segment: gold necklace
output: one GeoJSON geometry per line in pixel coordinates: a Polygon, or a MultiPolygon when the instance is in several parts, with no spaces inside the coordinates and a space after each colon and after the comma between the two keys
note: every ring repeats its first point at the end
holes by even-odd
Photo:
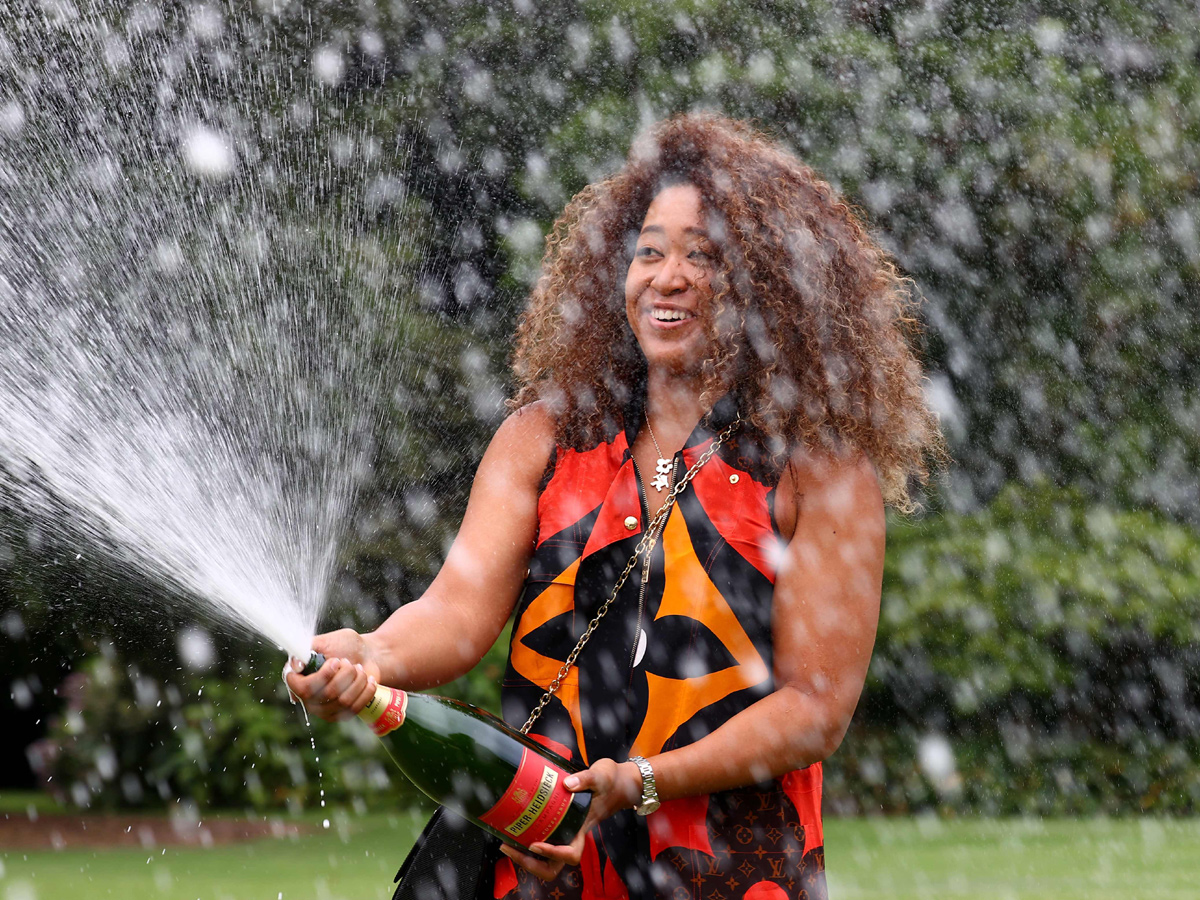
{"type": "Polygon", "coordinates": [[[648,431],[658,456],[656,463],[656,475],[650,483],[660,494],[669,484],[670,477],[673,467],[673,460],[664,457],[655,437],[647,412],[645,419],[648,431]]]}

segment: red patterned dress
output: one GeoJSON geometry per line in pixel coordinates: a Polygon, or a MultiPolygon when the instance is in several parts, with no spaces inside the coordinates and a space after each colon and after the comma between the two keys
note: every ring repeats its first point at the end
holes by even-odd
{"type": "MultiPolygon", "coordinates": [[[[764,471],[760,446],[741,433],[705,465],[677,501],[653,554],[649,577],[643,585],[639,564],[536,726],[534,736],[567,757],[587,763],[606,756],[622,762],[632,755],[651,756],[698,740],[774,689],[772,670],[771,610],[775,565],[783,543],[773,519],[775,480],[764,471]]],[[[625,810],[604,822],[588,835],[583,863],[545,884],[502,858],[495,868],[494,898],[717,900],[822,900],[826,897],[821,814],[822,769],[819,764],[750,787],[670,801],[645,819],[625,810]]],[[[557,448],[539,503],[539,531],[524,595],[518,604],[502,698],[505,719],[519,725],[534,707],[630,558],[644,527],[667,495],[644,496],[630,450],[643,415],[637,407],[629,411],[631,426],[588,452],[557,448]]],[[[736,416],[735,401],[726,397],[697,427],[674,462],[677,479],[736,416]]]]}

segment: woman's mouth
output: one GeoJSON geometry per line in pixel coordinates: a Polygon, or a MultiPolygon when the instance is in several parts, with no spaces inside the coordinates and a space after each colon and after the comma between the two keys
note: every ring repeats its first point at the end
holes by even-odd
{"type": "Polygon", "coordinates": [[[650,312],[651,318],[659,322],[676,322],[691,319],[695,317],[694,313],[681,309],[653,308],[650,312]]]}

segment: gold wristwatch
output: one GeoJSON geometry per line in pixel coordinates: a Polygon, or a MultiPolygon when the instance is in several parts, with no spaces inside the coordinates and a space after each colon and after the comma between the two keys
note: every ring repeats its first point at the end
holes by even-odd
{"type": "Polygon", "coordinates": [[[659,808],[661,804],[657,792],[654,772],[649,762],[644,757],[636,756],[629,759],[636,764],[642,775],[642,793],[641,804],[635,808],[636,815],[647,816],[659,808]]]}

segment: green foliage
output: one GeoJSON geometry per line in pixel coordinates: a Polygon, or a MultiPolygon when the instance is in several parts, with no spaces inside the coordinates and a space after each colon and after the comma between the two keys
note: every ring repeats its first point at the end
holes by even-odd
{"type": "MultiPolygon", "coordinates": [[[[326,257],[340,296],[367,298],[385,325],[365,352],[395,360],[382,381],[372,467],[343,557],[336,616],[364,628],[420,593],[438,567],[460,516],[470,476],[496,418],[511,327],[536,273],[545,231],[573,192],[618,167],[636,131],[669,113],[705,107],[752,119],[786,141],[848,194],[928,299],[926,348],[956,462],[948,492],[957,509],[993,501],[980,512],[893,523],[877,652],[856,724],[829,768],[830,800],[863,809],[941,807],[1003,811],[1196,810],[1198,538],[1161,517],[1200,522],[1197,295],[1200,291],[1200,64],[1193,11],[1178,3],[885,2],[760,4],[737,0],[555,4],[541,10],[453,1],[276,5],[268,15],[250,0],[235,0],[221,39],[184,41],[193,81],[180,91],[277,157],[291,205],[281,210],[326,257]],[[956,751],[958,782],[937,785],[916,766],[916,747],[929,734],[945,734],[956,751]],[[318,46],[344,53],[346,78],[314,90],[309,65],[318,46]],[[402,198],[366,203],[369,188],[403,183],[402,198]]],[[[89,688],[53,731],[64,780],[89,784],[97,802],[133,802],[96,762],[129,742],[117,771],[141,768],[196,802],[274,805],[314,792],[306,735],[273,686],[228,674],[180,685],[168,711],[140,706],[127,664],[114,665],[110,689],[89,688]]],[[[44,573],[43,555],[0,552],[0,587],[21,615],[5,620],[0,649],[24,676],[36,668],[46,695],[59,676],[57,661],[90,648],[60,628],[53,605],[94,591],[98,571],[86,560],[44,573]]],[[[115,122],[141,121],[158,107],[159,65],[141,66],[137,41],[105,104],[115,122]]],[[[73,34],[32,14],[15,16],[14,47],[42,47],[71,82],[71,59],[102,65],[108,45],[79,55],[73,34]]],[[[323,758],[379,760],[340,729],[315,725],[323,758]]],[[[495,659],[455,688],[495,702],[495,659]]],[[[129,34],[131,10],[89,3],[109,23],[93,39],[129,34]]],[[[186,9],[167,2],[163,30],[188,34],[186,9]]],[[[385,765],[349,780],[326,791],[363,792],[385,765]]]]}
{"type": "MultiPolygon", "coordinates": [[[[990,506],[974,515],[948,513],[892,522],[879,635],[867,685],[850,733],[826,767],[827,808],[842,812],[910,812],[936,808],[946,812],[1039,815],[1151,812],[1188,815],[1200,810],[1200,534],[1149,513],[1116,510],[1046,485],[1006,489],[990,506]],[[950,761],[921,760],[944,739],[953,752],[950,761]]],[[[320,798],[406,804],[417,798],[364,729],[316,722],[310,732],[274,677],[243,666],[226,675],[193,676],[168,685],[109,653],[93,657],[67,692],[69,706],[42,747],[51,781],[71,801],[107,805],[145,805],[182,797],[201,806],[312,807],[320,798]]],[[[495,710],[507,641],[504,634],[472,674],[440,691],[495,710]]]]}
{"type": "MultiPolygon", "coordinates": [[[[426,802],[390,761],[381,744],[362,723],[307,723],[300,707],[290,705],[287,691],[274,672],[263,676],[262,669],[280,662],[273,658],[256,666],[238,664],[230,674],[207,673],[163,680],[142,671],[134,660],[123,658],[110,645],[86,661],[64,684],[67,706],[32,752],[44,782],[61,800],[83,807],[134,807],[186,802],[201,808],[312,809],[324,801],[355,802],[379,808],[402,808],[426,802]]],[[[496,711],[499,705],[499,684],[507,646],[507,632],[470,675],[437,691],[496,711]]]]}
{"type": "Polygon", "coordinates": [[[300,710],[289,705],[283,684],[275,677],[253,677],[245,667],[233,678],[191,677],[164,684],[111,652],[93,657],[68,682],[68,706],[35,749],[47,787],[75,806],[154,806],[181,801],[204,807],[298,808],[315,806],[323,789],[327,799],[345,799],[351,794],[397,796],[386,761],[374,737],[348,729],[315,727],[319,733],[318,753],[300,710]]]}
{"type": "Polygon", "coordinates": [[[1148,512],[1118,510],[1086,502],[1077,492],[1055,490],[1044,484],[1030,489],[1007,487],[988,508],[975,515],[946,514],[914,523],[898,523],[891,529],[879,648],[872,672],[877,679],[905,669],[913,659],[930,658],[933,676],[961,684],[954,706],[969,713],[1016,689],[1044,697],[1067,684],[1098,650],[1132,637],[1181,652],[1200,643],[1200,535],[1148,512]]]}
{"type": "MultiPolygon", "coordinates": [[[[751,119],[790,144],[857,203],[929,302],[927,353],[953,398],[944,411],[957,463],[956,491],[983,503],[1009,480],[1046,476],[1118,505],[1157,505],[1180,519],[1200,520],[1200,499],[1178,488],[1200,465],[1194,400],[1200,344],[1193,299],[1200,285],[1197,227],[1200,205],[1200,67],[1191,13],[1179,4],[947,3],[757,4],[731,0],[585,3],[527,15],[518,10],[437,1],[378,11],[374,24],[403,73],[358,99],[366,117],[389,121],[412,137],[432,172],[424,195],[433,211],[477,237],[474,251],[448,240],[444,257],[462,272],[491,272],[489,314],[469,318],[501,345],[535,273],[544,233],[571,194],[619,166],[635,133],[664,115],[700,107],[751,119]]],[[[327,23],[330,33],[343,33],[353,15],[346,9],[327,23]]]]}
{"type": "Polygon", "coordinates": [[[1200,808],[1200,534],[1149,513],[1118,510],[1088,502],[1081,494],[1042,486],[1005,489],[989,507],[975,515],[948,514],[892,523],[879,634],[866,690],[851,732],[830,764],[831,798],[852,808],[898,811],[935,805],[995,813],[1063,814],[1147,810],[1188,814],[1200,808]],[[932,734],[949,740],[957,759],[955,774],[923,774],[918,749],[932,734]]]}

